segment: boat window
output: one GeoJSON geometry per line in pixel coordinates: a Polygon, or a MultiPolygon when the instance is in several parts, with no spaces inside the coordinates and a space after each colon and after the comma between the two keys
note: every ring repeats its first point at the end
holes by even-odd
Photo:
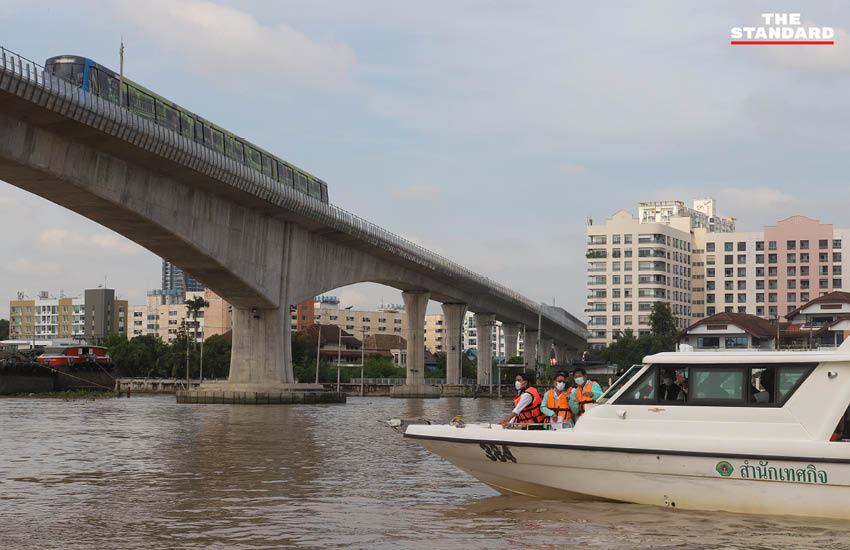
{"type": "Polygon", "coordinates": [[[746,400],[744,392],[744,370],[736,367],[714,367],[692,366],[691,382],[690,401],[695,404],[710,402],[721,404],[745,404],[746,400]]]}
{"type": "Polygon", "coordinates": [[[618,404],[644,404],[656,402],[656,392],[658,371],[657,367],[653,366],[646,371],[643,375],[620,396],[616,402],[618,404]]]}
{"type": "Polygon", "coordinates": [[[608,389],[597,401],[597,403],[603,403],[612,397],[643,368],[643,365],[633,365],[620,376],[613,385],[611,385],[608,389]]]}
{"type": "Polygon", "coordinates": [[[658,397],[660,402],[686,402],[688,393],[688,368],[677,366],[660,366],[660,376],[659,393],[658,397]]]}
{"type": "Polygon", "coordinates": [[[774,405],[776,401],[775,382],[775,367],[770,367],[750,368],[750,404],[758,406],[765,405],[774,405]]]}
{"type": "Polygon", "coordinates": [[[804,380],[814,369],[814,365],[800,365],[798,366],[784,366],[779,369],[777,389],[778,395],[777,403],[780,405],[784,404],[804,380]]]}

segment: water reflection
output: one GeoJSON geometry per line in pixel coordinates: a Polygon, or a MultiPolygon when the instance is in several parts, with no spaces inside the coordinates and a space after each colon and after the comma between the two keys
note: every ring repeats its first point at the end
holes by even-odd
{"type": "Polygon", "coordinates": [[[848,528],[845,522],[666,510],[648,506],[588,501],[570,503],[501,496],[378,422],[389,417],[425,418],[444,422],[458,414],[471,421],[503,418],[511,402],[485,399],[395,400],[384,398],[352,398],[346,406],[301,406],[177,405],[171,396],[72,402],[0,398],[0,539],[4,548],[330,548],[489,548],[513,545],[537,548],[583,545],[600,548],[847,548],[848,528]]]}

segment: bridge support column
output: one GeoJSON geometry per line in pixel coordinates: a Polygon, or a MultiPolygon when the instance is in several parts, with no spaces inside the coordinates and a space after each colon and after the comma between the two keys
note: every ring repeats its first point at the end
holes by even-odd
{"type": "Polygon", "coordinates": [[[553,339],[549,338],[541,338],[540,343],[541,349],[539,353],[539,358],[543,368],[550,365],[552,351],[553,339]]]}
{"type": "Polygon", "coordinates": [[[504,333],[505,343],[505,361],[518,355],[518,337],[520,328],[520,325],[516,323],[503,323],[502,328],[504,333]]]}
{"type": "Polygon", "coordinates": [[[440,394],[439,388],[434,386],[426,386],[424,380],[424,323],[427,306],[430,295],[430,291],[406,291],[402,293],[407,319],[407,325],[405,335],[407,342],[407,364],[406,381],[404,385],[391,388],[390,397],[406,398],[417,397],[439,398],[440,394]]]}
{"type": "Polygon", "coordinates": [[[524,362],[526,369],[537,374],[537,343],[538,335],[538,331],[535,329],[530,329],[526,328],[524,336],[524,348],[523,352],[524,362]]]}
{"type": "Polygon", "coordinates": [[[495,314],[489,313],[476,313],[475,318],[477,337],[477,384],[482,386],[491,384],[492,362],[492,334],[496,321],[495,314]]]}
{"type": "Polygon", "coordinates": [[[462,325],[467,309],[467,305],[460,303],[443,303],[442,307],[445,323],[445,335],[447,353],[446,374],[446,384],[460,384],[460,380],[462,375],[461,362],[462,347],[461,334],[462,325]]]}
{"type": "Polygon", "coordinates": [[[296,383],[291,370],[291,326],[289,306],[278,308],[233,308],[232,346],[229,378],[226,383],[207,383],[194,390],[177,393],[177,402],[194,403],[243,403],[247,404],[345,402],[345,394],[326,392],[321,384],[307,383],[296,383]]]}
{"type": "Polygon", "coordinates": [[[566,344],[557,343],[554,348],[555,352],[556,362],[558,366],[564,366],[569,364],[568,356],[568,345],[566,344]]]}

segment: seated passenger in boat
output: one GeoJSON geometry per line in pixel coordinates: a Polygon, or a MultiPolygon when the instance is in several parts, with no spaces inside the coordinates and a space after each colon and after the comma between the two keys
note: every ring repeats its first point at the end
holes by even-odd
{"type": "Polygon", "coordinates": [[[761,373],[758,380],[762,390],[757,390],[759,389],[753,385],[753,401],[756,403],[760,403],[769,404],[773,395],[774,385],[774,372],[772,368],[766,368],[761,373]]]}
{"type": "Polygon", "coordinates": [[[542,398],[541,411],[544,416],[544,423],[550,423],[552,429],[573,428],[573,414],[569,405],[569,392],[566,386],[567,374],[561,370],[556,376],[552,388],[547,391],[542,398]]]}
{"type": "Polygon", "coordinates": [[[540,408],[542,399],[538,391],[533,387],[531,378],[526,373],[520,373],[516,375],[515,386],[517,390],[517,394],[514,400],[514,408],[509,415],[504,418],[500,423],[504,426],[517,424],[529,429],[543,429],[543,415],[540,408]]]}
{"type": "Polygon", "coordinates": [[[839,441],[846,440],[850,434],[846,433],[847,418],[850,413],[850,406],[848,408],[839,420],[838,424],[834,431],[833,435],[831,436],[830,441],[839,441]]]}
{"type": "Polygon", "coordinates": [[[594,403],[604,393],[599,383],[594,380],[587,379],[586,370],[580,367],[573,371],[573,376],[577,386],[571,391],[569,396],[571,409],[574,411],[574,420],[584,414],[587,404],[594,403]]]}

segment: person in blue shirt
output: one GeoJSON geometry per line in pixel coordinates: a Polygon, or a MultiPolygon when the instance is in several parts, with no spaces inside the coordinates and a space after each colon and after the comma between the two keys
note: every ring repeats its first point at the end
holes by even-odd
{"type": "Polygon", "coordinates": [[[595,403],[598,398],[604,393],[599,383],[594,380],[589,380],[584,368],[578,367],[573,372],[573,377],[577,386],[570,393],[569,401],[573,416],[575,422],[584,414],[586,405],[590,403],[595,403]]]}
{"type": "Polygon", "coordinates": [[[552,429],[572,428],[574,424],[573,419],[573,414],[569,402],[569,388],[566,386],[567,374],[562,371],[556,375],[553,388],[549,389],[543,396],[540,408],[544,416],[544,423],[549,423],[552,429]]]}

